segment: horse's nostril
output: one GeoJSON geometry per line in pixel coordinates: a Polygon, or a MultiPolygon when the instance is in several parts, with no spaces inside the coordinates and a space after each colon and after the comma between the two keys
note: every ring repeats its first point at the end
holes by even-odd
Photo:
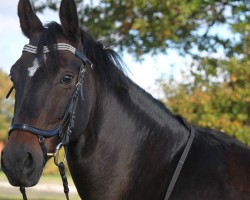
{"type": "Polygon", "coordinates": [[[24,159],[23,167],[22,171],[24,172],[21,172],[27,176],[30,176],[34,171],[36,167],[35,165],[34,156],[33,157],[32,153],[28,152],[26,152],[26,155],[24,159]]]}
{"type": "Polygon", "coordinates": [[[34,164],[34,158],[32,154],[33,153],[27,152],[26,157],[24,163],[24,167],[28,169],[32,168],[33,164],[34,164]]]}

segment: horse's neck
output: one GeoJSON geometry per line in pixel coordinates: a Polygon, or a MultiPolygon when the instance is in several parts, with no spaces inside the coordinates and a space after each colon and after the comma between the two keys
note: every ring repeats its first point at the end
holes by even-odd
{"type": "MultiPolygon", "coordinates": [[[[109,93],[98,97],[97,103],[93,117],[85,133],[86,136],[84,144],[79,141],[79,144],[70,148],[74,154],[73,159],[69,161],[71,172],[79,192],[88,199],[121,199],[126,197],[134,188],[138,178],[143,182],[148,183],[152,182],[151,178],[165,172],[161,172],[165,170],[175,153],[181,146],[182,141],[185,140],[185,134],[178,142],[178,131],[175,135],[173,126],[179,125],[173,118],[168,110],[162,108],[162,105],[157,103],[152,97],[136,86],[131,83],[131,86],[127,93],[121,99],[113,94],[109,93]],[[137,177],[142,173],[142,177],[137,177]],[[145,173],[152,174],[149,176],[145,173]],[[176,137],[176,141],[172,140],[176,137]]],[[[160,179],[164,182],[166,179],[160,179]]]]}

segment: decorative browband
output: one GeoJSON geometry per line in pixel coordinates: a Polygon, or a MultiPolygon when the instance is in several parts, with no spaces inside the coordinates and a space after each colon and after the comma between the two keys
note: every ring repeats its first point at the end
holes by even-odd
{"type": "MultiPolygon", "coordinates": [[[[67,51],[67,50],[72,52],[72,53],[76,54],[76,48],[75,48],[72,46],[68,44],[64,43],[56,43],[58,44],[53,44],[54,49],[57,50],[63,50],[67,51]]],[[[30,53],[37,54],[37,47],[29,44],[28,44],[24,46],[23,51],[26,51],[30,53]]],[[[48,47],[49,46],[44,46],[43,49],[43,53],[49,53],[50,51],[48,47]]]]}
{"type": "MultiPolygon", "coordinates": [[[[85,64],[89,63],[91,68],[93,68],[93,63],[87,58],[85,54],[80,51],[72,46],[66,43],[56,43],[58,44],[53,44],[54,50],[58,50],[69,51],[76,55],[77,57],[81,59],[84,63],[85,64]]],[[[26,44],[22,50],[33,54],[37,54],[37,46],[29,45],[31,44],[26,44]]],[[[49,46],[43,46],[43,53],[49,53],[50,51],[48,47],[49,46]]]]}

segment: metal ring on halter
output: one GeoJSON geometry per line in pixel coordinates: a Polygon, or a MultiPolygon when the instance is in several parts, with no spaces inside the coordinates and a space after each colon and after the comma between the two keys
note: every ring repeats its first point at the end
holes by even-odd
{"type": "Polygon", "coordinates": [[[59,143],[56,147],[56,149],[54,153],[47,153],[47,156],[50,157],[54,157],[54,162],[56,166],[60,165],[58,164],[65,161],[66,159],[66,155],[64,151],[64,156],[62,161],[60,163],[59,160],[59,152],[63,145],[63,143],[59,143]]]}
{"type": "Polygon", "coordinates": [[[60,163],[63,162],[66,160],[66,155],[64,151],[64,156],[62,161],[60,162],[59,161],[59,152],[61,148],[63,145],[63,143],[59,143],[56,148],[56,150],[54,154],[54,162],[56,166],[59,166],[60,163]]]}

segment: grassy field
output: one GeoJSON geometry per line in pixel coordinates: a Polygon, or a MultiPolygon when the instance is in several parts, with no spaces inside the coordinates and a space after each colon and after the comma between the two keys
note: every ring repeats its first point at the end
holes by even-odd
{"type": "MultiPolygon", "coordinates": [[[[62,183],[60,176],[42,176],[41,179],[37,185],[31,188],[26,188],[26,190],[27,196],[29,200],[62,200],[66,199],[65,195],[64,195],[62,183]]],[[[13,187],[9,184],[7,179],[4,174],[0,171],[0,200],[22,200],[22,196],[19,190],[19,188],[15,187],[13,187]]],[[[70,190],[69,194],[70,199],[79,200],[80,200],[80,198],[77,193],[72,180],[70,176],[68,174],[68,179],[70,190]]]]}

